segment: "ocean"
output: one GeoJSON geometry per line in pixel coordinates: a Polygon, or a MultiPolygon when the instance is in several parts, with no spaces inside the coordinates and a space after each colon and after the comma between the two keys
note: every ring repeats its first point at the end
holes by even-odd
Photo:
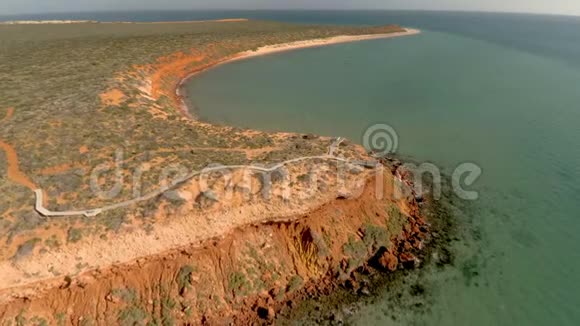
{"type": "MultiPolygon", "coordinates": [[[[417,36],[368,41],[290,52],[233,63],[210,70],[191,80],[187,86],[187,93],[201,118],[212,122],[267,130],[292,131],[346,137],[363,144],[363,134],[369,126],[379,123],[391,125],[398,135],[398,154],[422,162],[431,162],[450,174],[460,163],[476,163],[482,170],[482,175],[471,188],[479,192],[479,199],[468,204],[469,210],[458,219],[477,226],[477,244],[459,249],[456,266],[434,277],[425,288],[432,304],[428,312],[407,315],[393,314],[389,295],[365,307],[353,320],[354,324],[367,325],[411,324],[440,325],[578,325],[580,321],[580,254],[580,184],[580,18],[505,14],[397,12],[373,13],[290,13],[286,20],[310,22],[372,24],[393,23],[422,29],[423,33],[417,36]]],[[[285,18],[283,14],[275,13],[273,19],[285,18]]]]}
{"type": "MultiPolygon", "coordinates": [[[[72,19],[157,21],[244,17],[307,23],[372,25],[393,23],[421,29],[421,35],[391,39],[367,41],[302,50],[251,59],[217,67],[198,75],[186,85],[187,95],[202,119],[217,123],[274,131],[291,131],[345,137],[362,144],[365,130],[375,124],[387,124],[395,130],[398,138],[397,154],[421,162],[431,162],[448,174],[465,161],[482,168],[482,174],[470,188],[478,192],[479,199],[464,203],[469,208],[456,213],[459,222],[477,230],[476,243],[457,245],[458,258],[455,265],[432,277],[425,286],[425,295],[429,296],[430,308],[417,313],[395,314],[388,295],[377,298],[354,316],[350,322],[362,325],[580,325],[580,220],[580,17],[511,14],[390,11],[292,11],[173,12],[82,13],[72,19]]],[[[71,19],[71,14],[49,16],[10,17],[9,19],[71,19]]]]}

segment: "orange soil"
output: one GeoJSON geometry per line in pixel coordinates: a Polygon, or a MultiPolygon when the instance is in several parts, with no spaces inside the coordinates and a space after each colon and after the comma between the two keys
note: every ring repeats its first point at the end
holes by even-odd
{"type": "Polygon", "coordinates": [[[390,236],[387,255],[391,262],[389,270],[394,270],[404,263],[415,260],[414,254],[421,246],[425,236],[419,228],[425,224],[412,197],[392,202],[393,185],[390,180],[384,187],[385,197],[379,200],[375,195],[376,181],[371,179],[360,197],[332,201],[306,214],[301,214],[285,221],[243,226],[205,245],[193,244],[134,261],[84,273],[72,280],[62,276],[53,283],[53,287],[21,297],[13,296],[9,301],[0,303],[0,319],[9,320],[26,311],[27,317],[36,316],[44,318],[51,324],[57,324],[57,315],[64,313],[66,324],[78,325],[85,317],[97,324],[110,325],[119,324],[121,315],[133,306],[144,312],[139,318],[142,324],[165,315],[175,320],[176,324],[200,324],[218,325],[227,324],[248,325],[257,318],[255,308],[263,306],[278,310],[295,298],[289,284],[297,275],[307,284],[337,285],[341,281],[333,276],[337,270],[348,276],[357,265],[350,266],[349,261],[354,258],[363,264],[386,244],[368,246],[358,257],[344,251],[345,245],[354,242],[361,243],[365,237],[366,225],[370,224],[385,228],[393,221],[387,208],[394,204],[414,207],[402,222],[401,228],[390,236]],[[173,301],[188,308],[187,312],[170,309],[163,313],[154,302],[173,301]],[[125,300],[118,290],[125,290],[135,293],[133,302],[125,300]],[[241,275],[245,285],[238,287],[232,282],[232,275],[241,275]],[[190,266],[190,273],[184,275],[181,271],[190,266]],[[256,284],[263,284],[263,291],[259,288],[256,284]]]}
{"type": "Polygon", "coordinates": [[[88,146],[84,145],[79,148],[79,153],[81,154],[85,154],[90,151],[89,150],[88,146]]]}
{"type": "MultiPolygon", "coordinates": [[[[149,93],[152,98],[157,100],[164,96],[168,97],[172,101],[174,106],[179,109],[181,113],[185,118],[192,119],[188,109],[184,103],[182,96],[177,93],[178,88],[188,77],[204,71],[212,67],[236,58],[243,54],[236,54],[213,60],[201,65],[195,66],[191,64],[203,61],[206,57],[203,55],[196,56],[192,55],[186,55],[180,52],[175,55],[170,55],[159,59],[162,63],[150,66],[153,70],[150,80],[151,89],[149,93]]],[[[163,118],[163,114],[154,113],[154,116],[163,118]]],[[[211,43],[208,48],[212,47],[211,43]]]]}
{"type": "Polygon", "coordinates": [[[186,76],[191,72],[187,69],[190,65],[201,61],[205,59],[205,55],[189,55],[182,52],[178,52],[175,54],[158,59],[158,64],[154,65],[155,71],[151,78],[151,86],[152,84],[151,93],[153,98],[158,99],[163,95],[167,96],[171,98],[175,98],[175,94],[174,90],[176,87],[179,80],[176,81],[167,85],[167,77],[171,76],[180,79],[186,76]]]}
{"type": "Polygon", "coordinates": [[[44,175],[51,175],[60,174],[68,171],[73,167],[69,164],[65,163],[66,164],[61,164],[56,166],[48,167],[38,171],[39,174],[44,175]]]}
{"type": "Polygon", "coordinates": [[[38,189],[38,187],[29,179],[27,175],[20,170],[19,166],[17,153],[14,150],[10,145],[0,140],[0,148],[6,153],[8,164],[8,178],[14,182],[24,186],[32,190],[38,189]]]}
{"type": "Polygon", "coordinates": [[[100,94],[101,102],[105,105],[109,105],[118,106],[122,103],[124,98],[125,98],[125,94],[124,93],[117,89],[112,89],[104,93],[100,94]]]}
{"type": "MultiPolygon", "coordinates": [[[[224,252],[226,260],[232,260],[231,267],[235,269],[240,262],[242,253],[235,252],[229,255],[226,249],[240,247],[249,239],[254,240],[251,236],[244,236],[248,230],[241,228],[222,241],[213,243],[216,251],[207,248],[201,249],[194,245],[179,253],[164,254],[139,260],[136,264],[127,264],[120,266],[113,266],[97,273],[99,277],[69,289],[70,284],[58,289],[54,289],[32,302],[27,298],[23,301],[18,300],[5,307],[0,307],[0,316],[4,317],[27,306],[33,310],[46,312],[49,305],[51,316],[65,307],[76,305],[73,313],[80,313],[73,320],[82,320],[80,316],[93,314],[86,309],[98,308],[93,312],[100,321],[117,321],[118,312],[121,307],[113,307],[105,294],[109,293],[116,287],[125,286],[135,281],[134,288],[143,294],[148,293],[144,286],[161,283],[167,283],[168,288],[175,283],[174,278],[183,265],[197,260],[191,258],[204,257],[208,262],[205,266],[219,265],[207,275],[218,275],[212,284],[208,284],[212,292],[223,291],[228,285],[227,274],[215,272],[222,269],[224,252]],[[232,246],[232,240],[238,237],[240,241],[238,246],[232,246]],[[175,261],[172,267],[167,266],[168,262],[175,261]]],[[[299,228],[301,232],[290,232],[285,229],[289,224],[277,223],[264,225],[254,230],[269,229],[267,234],[280,233],[275,235],[279,242],[274,256],[283,257],[293,269],[282,274],[287,278],[296,273],[312,280],[320,279],[321,275],[320,267],[338,266],[343,246],[351,231],[361,228],[361,216],[376,216],[378,221],[385,221],[385,207],[374,207],[379,203],[370,199],[368,195],[356,201],[340,200],[308,214],[298,221],[305,226],[299,228]],[[320,262],[302,261],[313,246],[313,242],[295,244],[315,227],[318,235],[325,231],[316,221],[325,222],[320,225],[334,226],[335,238],[341,238],[332,248],[332,261],[320,262]],[[329,218],[338,206],[353,214],[346,219],[355,225],[326,220],[322,217],[329,218]],[[283,252],[286,248],[294,248],[287,252],[283,252]],[[361,211],[374,214],[360,214],[361,211]]],[[[155,100],[167,95],[180,108],[182,99],[175,91],[181,81],[190,75],[236,57],[235,55],[217,60],[201,65],[195,65],[205,59],[206,55],[179,53],[158,59],[157,63],[151,66],[153,72],[151,76],[151,95],[155,100]]],[[[9,178],[31,189],[37,188],[19,168],[17,154],[11,146],[0,140],[0,147],[6,152],[9,178]]],[[[112,89],[100,95],[103,104],[118,105],[125,99],[125,94],[117,89],[112,89]]],[[[408,214],[411,219],[417,218],[416,203],[403,201],[398,204],[400,210],[408,214]]],[[[46,173],[64,171],[71,167],[67,163],[42,170],[46,173]]],[[[266,149],[240,149],[249,157],[253,157],[273,148],[266,149]]],[[[211,317],[220,319],[220,312],[232,313],[232,307],[227,307],[211,317]]],[[[8,120],[15,110],[9,109],[2,122],[8,120]]],[[[85,146],[81,146],[80,152],[89,151],[85,146]]],[[[203,312],[199,311],[197,317],[203,317],[203,312]]]]}
{"type": "MultiPolygon", "coordinates": [[[[28,178],[28,176],[20,170],[19,166],[19,162],[17,153],[12,146],[5,142],[0,139],[0,147],[5,153],[8,166],[7,174],[9,179],[14,182],[24,186],[32,190],[39,188],[28,178]]],[[[13,116],[14,112],[14,108],[9,108],[5,117],[2,121],[3,122],[7,121],[13,116]]]]}
{"type": "MultiPolygon", "coordinates": [[[[190,118],[190,114],[184,104],[182,96],[177,93],[179,87],[188,77],[220,64],[246,56],[248,54],[242,52],[216,59],[198,66],[192,65],[206,59],[205,54],[194,55],[195,50],[192,48],[192,53],[188,54],[182,52],[178,52],[158,59],[158,63],[143,67],[144,68],[153,70],[150,80],[151,85],[150,96],[157,101],[161,96],[165,96],[172,100],[175,107],[180,109],[184,116],[190,118]]],[[[393,28],[397,27],[399,32],[404,32],[406,29],[401,29],[396,26],[382,26],[375,29],[376,33],[389,33],[394,32],[393,28]]],[[[244,21],[247,19],[225,19],[216,21],[220,22],[227,22],[244,21]]],[[[205,51],[211,51],[217,44],[208,44],[205,51]]],[[[290,46],[289,49],[296,48],[302,48],[302,46],[290,46]]],[[[412,34],[419,31],[406,31],[412,34]]],[[[142,67],[134,66],[138,69],[142,67]]],[[[333,42],[327,43],[332,44],[333,42]]]]}
{"type": "Polygon", "coordinates": [[[7,121],[13,116],[14,112],[14,108],[8,108],[6,114],[6,116],[0,121],[3,122],[7,121]]]}

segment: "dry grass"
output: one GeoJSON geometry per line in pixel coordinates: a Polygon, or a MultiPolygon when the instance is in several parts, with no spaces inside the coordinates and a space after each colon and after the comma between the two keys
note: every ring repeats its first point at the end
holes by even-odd
{"type": "MultiPolygon", "coordinates": [[[[158,203],[155,199],[128,210],[116,210],[94,219],[71,218],[55,222],[44,220],[33,210],[34,197],[31,189],[38,187],[44,189],[47,199],[45,206],[57,210],[97,207],[134,198],[132,179],[140,168],[145,170],[140,177],[142,194],[157,189],[164,169],[171,164],[177,164],[190,170],[198,170],[210,163],[229,164],[244,164],[256,160],[266,163],[325,151],[327,143],[320,139],[306,141],[298,137],[283,137],[260,132],[246,133],[239,129],[213,126],[186,119],[170,94],[180,77],[189,72],[212,64],[234,54],[266,45],[339,35],[379,33],[399,30],[396,26],[385,29],[300,25],[252,21],[233,21],[226,24],[209,22],[146,24],[0,25],[0,113],[5,116],[0,122],[0,180],[0,257],[11,257],[19,246],[36,237],[39,229],[59,229],[57,240],[51,238],[50,243],[67,243],[67,230],[73,228],[104,237],[130,224],[145,228],[155,222],[148,217],[158,203]],[[122,165],[123,184],[120,193],[113,200],[96,197],[90,187],[91,172],[99,165],[113,163],[118,150],[123,152],[122,165]],[[159,92],[148,92],[153,85],[159,92]],[[142,214],[142,218],[126,218],[142,214]]],[[[105,174],[99,180],[104,185],[113,185],[113,173],[105,174]]],[[[50,250],[43,238],[37,250],[50,250]]]]}

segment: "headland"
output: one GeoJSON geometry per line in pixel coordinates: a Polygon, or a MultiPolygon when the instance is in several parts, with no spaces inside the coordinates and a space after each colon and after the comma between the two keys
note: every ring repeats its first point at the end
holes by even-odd
{"type": "Polygon", "coordinates": [[[375,258],[386,272],[418,265],[418,256],[428,238],[428,224],[422,216],[417,196],[396,168],[370,155],[360,146],[341,139],[288,133],[269,133],[208,124],[185,116],[177,88],[188,76],[219,64],[283,51],[348,42],[417,34],[397,26],[365,27],[314,26],[240,20],[227,22],[164,23],[161,32],[145,24],[105,24],[96,30],[86,24],[27,25],[17,36],[11,28],[0,27],[8,45],[2,61],[13,73],[12,84],[7,85],[6,114],[0,136],[8,163],[0,167],[3,194],[2,228],[5,243],[0,252],[0,319],[75,324],[87,321],[116,324],[232,322],[242,324],[252,319],[272,320],[279,309],[307,287],[346,283],[356,269],[375,258]],[[125,202],[132,203],[90,216],[45,216],[33,206],[35,190],[42,191],[42,206],[53,212],[93,210],[125,202]],[[22,52],[31,53],[36,64],[33,79],[24,67],[22,52]],[[25,184],[12,178],[16,166],[20,177],[31,181],[25,184]],[[20,43],[21,36],[35,39],[36,43],[20,43]],[[280,168],[256,170],[255,165],[280,168]]]}

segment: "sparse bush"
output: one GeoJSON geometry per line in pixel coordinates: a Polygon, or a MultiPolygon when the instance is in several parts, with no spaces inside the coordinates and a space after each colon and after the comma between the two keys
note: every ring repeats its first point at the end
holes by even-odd
{"type": "Polygon", "coordinates": [[[287,292],[291,293],[299,289],[302,285],[304,281],[303,280],[299,275],[294,275],[290,280],[287,287],[287,292]]]}
{"type": "Polygon", "coordinates": [[[141,325],[145,325],[145,320],[149,317],[148,313],[141,308],[134,306],[130,306],[120,311],[118,318],[120,325],[127,326],[141,325]]]}
{"type": "Polygon", "coordinates": [[[186,265],[181,267],[178,273],[176,278],[180,295],[183,295],[185,291],[191,288],[191,276],[194,270],[193,266],[187,265],[186,265]]]}
{"type": "Polygon", "coordinates": [[[248,288],[248,282],[244,274],[236,271],[237,272],[230,273],[228,277],[228,289],[234,293],[234,295],[242,295],[247,292],[248,288]]]}
{"type": "Polygon", "coordinates": [[[67,241],[71,243],[75,243],[81,240],[83,235],[82,232],[82,230],[77,228],[71,228],[68,230],[67,237],[67,241]]]}

